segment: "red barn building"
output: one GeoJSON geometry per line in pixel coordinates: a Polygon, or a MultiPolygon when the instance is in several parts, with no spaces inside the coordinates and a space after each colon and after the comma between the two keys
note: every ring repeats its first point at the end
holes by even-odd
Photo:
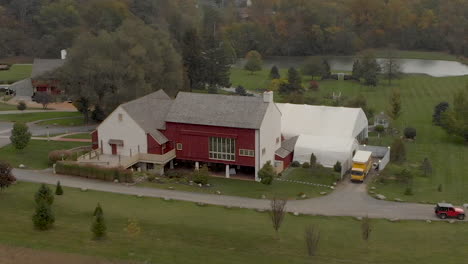
{"type": "Polygon", "coordinates": [[[225,176],[229,177],[239,169],[250,168],[256,180],[259,169],[268,161],[280,171],[285,168],[284,164],[289,164],[292,156],[291,148],[282,145],[281,138],[281,114],[273,100],[273,92],[267,92],[261,97],[250,97],[204,94],[180,92],[173,100],[161,90],[130,102],[120,105],[92,134],[94,148],[100,153],[100,162],[107,162],[108,166],[137,167],[143,169],[163,169],[166,164],[171,168],[175,159],[193,163],[196,168],[202,163],[210,165],[225,166],[225,176]]]}
{"type": "Polygon", "coordinates": [[[57,78],[53,75],[53,71],[59,68],[64,65],[66,59],[34,59],[31,77],[31,81],[33,89],[33,97],[38,92],[45,92],[53,94],[60,94],[61,90],[58,87],[58,83],[57,78]]]}

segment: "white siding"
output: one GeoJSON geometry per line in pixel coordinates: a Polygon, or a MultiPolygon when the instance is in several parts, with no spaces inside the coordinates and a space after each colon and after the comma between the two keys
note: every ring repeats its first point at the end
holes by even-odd
{"type": "Polygon", "coordinates": [[[261,125],[260,132],[259,147],[258,154],[260,158],[259,163],[259,170],[267,161],[271,161],[272,166],[274,166],[275,156],[275,151],[281,147],[281,114],[279,110],[274,103],[270,103],[261,125]],[[263,149],[265,149],[265,153],[263,153],[263,149]]]}
{"type": "Polygon", "coordinates": [[[128,114],[120,105],[116,110],[107,117],[97,129],[98,131],[99,143],[99,147],[103,149],[103,154],[112,154],[111,146],[108,143],[110,139],[123,140],[124,144],[122,148],[120,145],[117,149],[117,154],[128,156],[130,155],[130,148],[133,154],[138,152],[138,145],[141,153],[147,153],[147,137],[145,132],[128,114]],[[119,114],[122,114],[122,121],[119,120],[119,114]]]}

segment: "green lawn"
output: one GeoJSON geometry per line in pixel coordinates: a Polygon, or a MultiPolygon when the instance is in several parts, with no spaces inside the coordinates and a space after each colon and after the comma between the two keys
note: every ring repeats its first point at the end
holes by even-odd
{"type": "Polygon", "coordinates": [[[79,126],[84,125],[84,118],[81,116],[79,116],[75,118],[67,118],[61,119],[49,120],[38,123],[39,125],[46,126],[79,126]]]}
{"type": "Polygon", "coordinates": [[[6,111],[13,110],[17,110],[16,106],[14,105],[12,105],[0,102],[0,111],[6,111]]]}
{"type": "Polygon", "coordinates": [[[0,115],[0,121],[19,122],[26,122],[24,123],[53,118],[72,117],[78,117],[82,116],[82,114],[78,112],[40,112],[36,113],[30,113],[12,114],[0,115]]]}
{"type": "Polygon", "coordinates": [[[78,133],[80,134],[76,134],[65,136],[64,138],[82,139],[91,139],[91,135],[88,133],[78,133]]]}
{"type": "Polygon", "coordinates": [[[26,65],[14,65],[16,64],[12,65],[10,69],[6,71],[0,71],[0,83],[6,83],[10,84],[23,79],[27,78],[31,76],[32,67],[33,66],[28,64],[26,65]]]}
{"type": "MultiPolygon", "coordinates": [[[[315,97],[318,102],[327,102],[323,98],[328,95],[341,93],[344,99],[354,96],[362,96],[366,98],[369,106],[377,113],[388,109],[388,102],[393,88],[398,87],[401,92],[403,114],[393,125],[401,131],[407,126],[411,126],[417,129],[417,141],[406,144],[407,150],[407,158],[406,167],[417,167],[424,158],[428,157],[432,163],[434,171],[432,176],[425,178],[416,177],[414,188],[414,195],[401,197],[406,187],[402,185],[387,185],[379,186],[379,192],[389,197],[399,197],[411,201],[426,201],[435,202],[443,200],[455,203],[464,203],[468,202],[468,148],[460,139],[449,136],[441,128],[432,125],[432,115],[434,106],[442,101],[453,102],[453,96],[456,91],[464,87],[468,81],[468,76],[454,77],[443,77],[437,78],[424,75],[406,75],[389,86],[383,79],[378,87],[368,87],[352,81],[337,81],[331,80],[319,81],[320,86],[319,91],[307,91],[304,96],[308,100],[315,97]],[[442,183],[444,192],[437,192],[437,188],[442,183]]],[[[231,77],[234,85],[241,84],[249,89],[266,88],[267,70],[252,75],[241,69],[233,69],[231,77]]],[[[394,138],[386,136],[382,138],[370,137],[370,144],[389,146],[394,138]]],[[[276,92],[274,99],[281,102],[285,99],[276,92]]],[[[309,81],[311,77],[304,77],[304,85],[309,81]]],[[[282,69],[282,76],[286,75],[282,69]]]]}
{"type": "Polygon", "coordinates": [[[465,243],[468,232],[468,223],[449,224],[444,222],[403,221],[394,223],[386,220],[372,220],[372,231],[368,245],[361,239],[360,222],[352,218],[346,217],[296,216],[287,215],[279,232],[280,240],[276,239],[268,214],[245,209],[229,209],[213,206],[198,206],[193,203],[172,201],[91,191],[82,192],[77,189],[64,188],[64,196],[56,196],[53,206],[56,218],[55,227],[48,231],[37,231],[33,229],[31,217],[34,211],[33,193],[39,188],[38,184],[21,182],[0,193],[0,207],[3,211],[0,215],[0,243],[12,246],[27,247],[42,250],[84,254],[93,256],[151,263],[257,263],[287,263],[296,264],[316,263],[320,264],[359,263],[391,264],[398,263],[416,264],[423,263],[464,263],[468,256],[465,243]],[[99,242],[91,240],[90,228],[93,210],[98,202],[102,205],[107,226],[107,239],[99,242]],[[311,224],[320,231],[320,242],[317,256],[312,260],[307,256],[304,241],[304,229],[311,224]],[[137,220],[142,232],[136,237],[131,237],[124,231],[129,217],[137,220]]]}
{"type": "Polygon", "coordinates": [[[320,192],[324,191],[329,192],[330,188],[312,186],[303,184],[278,181],[274,181],[271,185],[265,185],[258,182],[234,179],[229,179],[217,177],[210,177],[209,180],[210,187],[200,187],[196,184],[192,185],[187,184],[186,180],[161,178],[162,183],[150,182],[141,183],[140,186],[165,189],[174,188],[175,190],[206,193],[215,194],[218,190],[224,195],[240,196],[254,198],[260,198],[264,194],[268,199],[274,196],[292,199],[298,199],[302,193],[307,195],[307,197],[315,197],[320,196],[320,192]]]}
{"type": "Polygon", "coordinates": [[[49,167],[48,162],[48,153],[53,150],[66,149],[70,149],[76,147],[89,145],[89,143],[69,142],[46,141],[44,140],[31,140],[26,148],[22,150],[16,150],[11,144],[4,147],[0,149],[0,156],[2,160],[9,162],[12,166],[17,167],[21,164],[26,165],[28,169],[44,169],[49,167]]]}
{"type": "Polygon", "coordinates": [[[331,169],[322,167],[312,168],[291,168],[284,172],[283,173],[282,179],[297,181],[328,185],[331,186],[336,180],[340,179],[340,174],[335,172],[331,169]]]}

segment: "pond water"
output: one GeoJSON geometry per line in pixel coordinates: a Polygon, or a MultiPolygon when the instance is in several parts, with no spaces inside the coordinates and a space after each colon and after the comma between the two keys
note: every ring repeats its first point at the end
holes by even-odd
{"type": "MultiPolygon", "coordinates": [[[[397,59],[401,66],[401,71],[404,73],[419,74],[426,74],[435,77],[457,76],[468,75],[468,66],[456,61],[430,60],[416,59],[397,59]]],[[[268,69],[275,65],[281,68],[300,67],[308,57],[272,57],[264,59],[264,67],[268,69]]],[[[353,57],[344,57],[329,57],[329,62],[333,71],[352,71],[352,66],[354,61],[353,57]]],[[[245,64],[245,60],[241,60],[234,66],[241,67],[245,64]]],[[[377,61],[382,64],[386,59],[379,58],[377,61]]]]}

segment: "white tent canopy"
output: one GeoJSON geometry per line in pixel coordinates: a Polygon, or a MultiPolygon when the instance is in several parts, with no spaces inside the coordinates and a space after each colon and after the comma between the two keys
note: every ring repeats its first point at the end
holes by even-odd
{"type": "Polygon", "coordinates": [[[353,153],[358,147],[358,142],[356,138],[368,137],[368,121],[366,116],[362,109],[358,108],[335,107],[289,104],[277,104],[282,114],[282,118],[281,123],[283,136],[287,139],[298,136],[294,152],[294,160],[302,163],[310,161],[310,156],[313,152],[317,158],[317,162],[326,167],[332,167],[337,161],[341,162],[344,171],[350,168],[352,164],[352,157],[353,153]]]}
{"type": "Polygon", "coordinates": [[[358,108],[335,107],[307,105],[287,104],[277,104],[282,114],[282,133],[284,137],[288,138],[304,134],[308,135],[321,136],[348,137],[356,138],[363,130],[367,138],[367,133],[368,121],[366,116],[362,109],[358,108]]]}
{"type": "Polygon", "coordinates": [[[302,163],[310,161],[310,157],[313,152],[316,157],[318,162],[326,167],[332,167],[338,161],[342,163],[343,167],[347,167],[351,165],[349,161],[352,160],[352,154],[358,147],[358,143],[356,139],[352,138],[322,137],[307,135],[299,135],[294,151],[294,160],[302,163]]]}

